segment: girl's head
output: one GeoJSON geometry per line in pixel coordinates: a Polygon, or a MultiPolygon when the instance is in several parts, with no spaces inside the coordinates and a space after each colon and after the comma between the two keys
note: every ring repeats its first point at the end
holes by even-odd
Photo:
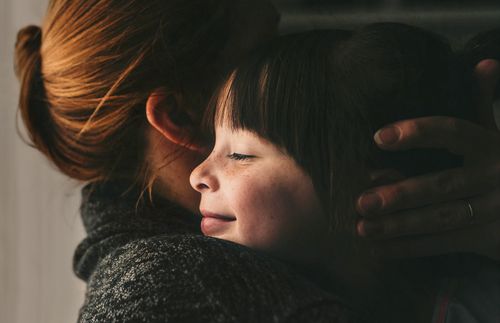
{"type": "Polygon", "coordinates": [[[385,154],[378,152],[373,143],[373,133],[383,125],[405,118],[434,115],[445,115],[472,118],[470,111],[473,96],[472,65],[468,69],[463,57],[452,52],[448,44],[435,35],[417,28],[399,24],[373,24],[354,32],[342,31],[314,31],[281,37],[261,48],[235,70],[220,91],[210,117],[215,126],[215,146],[211,154],[191,175],[191,185],[203,194],[200,207],[204,216],[202,227],[205,234],[234,241],[249,246],[301,257],[313,256],[331,229],[348,234],[354,232],[353,198],[370,184],[368,173],[373,168],[395,167],[409,175],[454,164],[457,160],[440,152],[412,152],[385,154]]]}
{"type": "MultiPolygon", "coordinates": [[[[268,1],[198,0],[87,0],[83,1],[51,0],[41,29],[33,25],[19,31],[16,46],[16,71],[21,83],[20,112],[33,145],[42,152],[64,173],[79,180],[92,181],[117,177],[132,177],[143,183],[148,166],[154,172],[158,165],[150,165],[146,139],[150,126],[146,117],[145,106],[152,93],[160,93],[172,108],[168,117],[177,127],[189,130],[189,140],[198,141],[200,119],[217,83],[241,56],[260,41],[271,36],[276,26],[276,13],[268,1]]],[[[162,158],[172,155],[172,151],[162,151],[162,158]]]]}

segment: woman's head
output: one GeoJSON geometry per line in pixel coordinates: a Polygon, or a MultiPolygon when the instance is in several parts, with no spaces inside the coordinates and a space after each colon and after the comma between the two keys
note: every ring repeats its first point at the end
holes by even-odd
{"type": "Polygon", "coordinates": [[[190,134],[196,141],[200,118],[217,82],[243,53],[262,39],[271,35],[276,25],[276,13],[268,1],[192,0],[152,0],[148,1],[128,0],[91,0],[83,1],[51,0],[42,28],[31,26],[20,30],[16,47],[16,71],[21,82],[20,111],[33,145],[42,152],[64,173],[74,178],[86,181],[125,176],[140,179],[147,164],[145,132],[148,127],[145,110],[147,99],[159,87],[163,93],[173,94],[176,108],[170,117],[182,127],[193,129],[190,134]],[[259,10],[267,13],[262,24],[254,28],[250,24],[257,20],[259,10]]]}
{"type": "MultiPolygon", "coordinates": [[[[314,31],[280,37],[257,51],[233,72],[220,93],[210,117],[216,128],[216,141],[214,150],[207,160],[194,171],[191,179],[192,185],[202,193],[201,207],[213,213],[210,205],[217,205],[229,219],[213,229],[220,238],[233,226],[239,233],[234,240],[241,243],[244,236],[252,236],[252,232],[243,232],[244,228],[238,228],[239,214],[234,214],[224,203],[239,211],[240,201],[219,196],[215,204],[212,196],[223,194],[220,180],[226,179],[230,189],[226,195],[248,196],[259,187],[256,183],[265,184],[268,191],[264,196],[283,193],[289,204],[286,212],[267,212],[270,221],[260,220],[261,225],[268,225],[267,232],[300,236],[307,224],[316,221],[315,231],[318,238],[328,227],[342,231],[354,231],[353,197],[368,185],[368,172],[371,168],[394,166],[410,175],[439,166],[431,153],[387,155],[378,152],[372,142],[375,130],[385,124],[404,118],[432,115],[446,115],[467,117],[473,90],[464,87],[470,83],[469,71],[445,42],[433,34],[414,27],[396,24],[374,24],[354,32],[342,31],[314,31]],[[274,171],[254,172],[257,179],[242,179],[246,192],[234,192],[229,169],[237,179],[266,159],[253,152],[263,145],[254,140],[252,145],[236,145],[236,136],[257,138],[275,148],[274,155],[282,154],[282,170],[277,158],[274,171]],[[301,219],[293,232],[280,230],[279,226],[297,216],[301,219]],[[300,193],[293,195],[282,189],[280,183],[295,193],[301,188],[300,193]],[[413,166],[411,160],[418,157],[423,162],[413,166]],[[299,200],[305,196],[316,196],[308,201],[299,200]],[[235,153],[250,156],[236,158],[235,153]],[[282,173],[281,182],[274,178],[282,173]],[[314,213],[322,213],[320,221],[314,213]]],[[[454,161],[447,156],[446,165],[454,161]]],[[[249,213],[244,217],[261,216],[249,213]]]]}

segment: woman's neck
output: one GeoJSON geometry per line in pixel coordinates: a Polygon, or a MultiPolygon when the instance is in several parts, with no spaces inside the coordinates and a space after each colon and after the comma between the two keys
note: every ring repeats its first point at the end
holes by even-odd
{"type": "Polygon", "coordinates": [[[199,213],[200,194],[191,187],[189,181],[190,172],[203,160],[203,155],[196,151],[178,145],[166,139],[157,130],[148,128],[147,139],[146,159],[148,162],[149,175],[153,175],[156,179],[153,186],[153,191],[158,195],[190,211],[195,214],[199,213]]]}

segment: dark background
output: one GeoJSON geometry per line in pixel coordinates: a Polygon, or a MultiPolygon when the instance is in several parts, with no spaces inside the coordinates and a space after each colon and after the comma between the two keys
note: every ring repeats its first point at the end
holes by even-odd
{"type": "Polygon", "coordinates": [[[351,28],[368,23],[383,21],[403,22],[433,30],[450,38],[454,44],[459,45],[478,32],[489,29],[500,27],[500,0],[443,0],[439,1],[427,0],[381,0],[377,1],[361,0],[273,0],[282,15],[281,32],[315,28],[351,28]]]}
{"type": "MultiPolygon", "coordinates": [[[[431,30],[448,38],[452,46],[456,49],[460,49],[465,42],[478,33],[487,30],[500,28],[500,0],[365,0],[271,0],[276,6],[281,14],[280,32],[285,33],[307,29],[330,28],[352,29],[367,24],[375,22],[401,22],[431,30]]],[[[500,88],[497,92],[498,99],[494,105],[494,114],[497,123],[500,127],[500,88]]]]}

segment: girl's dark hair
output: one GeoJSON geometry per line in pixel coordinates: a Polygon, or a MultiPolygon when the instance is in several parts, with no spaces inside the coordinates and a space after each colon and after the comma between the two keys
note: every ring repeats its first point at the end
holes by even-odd
{"type": "Polygon", "coordinates": [[[316,191],[330,217],[332,228],[353,223],[351,218],[354,195],[367,186],[367,169],[394,167],[409,176],[461,164],[458,158],[441,151],[409,151],[401,153],[382,153],[373,143],[374,132],[384,125],[401,119],[435,115],[444,115],[474,120],[473,106],[477,88],[472,73],[475,61],[464,53],[454,53],[448,43],[436,34],[411,26],[393,23],[379,23],[366,26],[356,31],[330,30],[312,31],[280,37],[258,50],[233,72],[227,84],[228,91],[221,91],[208,119],[216,122],[225,122],[233,128],[250,130],[285,149],[312,178],[316,191]]]}

